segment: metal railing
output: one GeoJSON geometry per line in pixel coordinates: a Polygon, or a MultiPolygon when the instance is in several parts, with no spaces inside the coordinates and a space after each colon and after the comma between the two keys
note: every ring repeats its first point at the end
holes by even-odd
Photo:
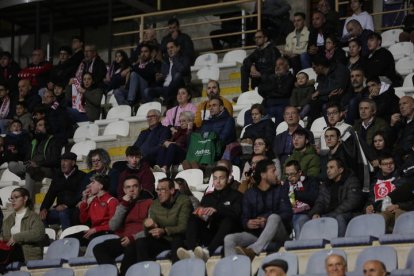
{"type": "MultiPolygon", "coordinates": [[[[252,48],[252,46],[245,46],[244,42],[247,34],[256,32],[256,30],[261,28],[261,10],[262,0],[238,0],[236,1],[226,2],[193,7],[162,11],[148,13],[114,18],[114,22],[136,21],[138,25],[136,29],[122,32],[113,33],[113,37],[121,37],[135,35],[139,34],[140,41],[142,41],[145,30],[146,23],[158,23],[165,24],[166,20],[169,16],[175,16],[178,18],[184,18],[188,19],[197,17],[201,14],[204,14],[223,13],[237,10],[242,12],[240,16],[229,17],[222,19],[206,19],[205,21],[199,22],[184,23],[180,24],[180,29],[196,27],[208,24],[216,24],[227,21],[240,20],[242,21],[242,27],[240,31],[214,35],[205,35],[192,37],[192,41],[204,40],[208,39],[240,35],[242,39],[242,46],[237,48],[238,49],[242,48],[245,49],[252,48]],[[247,14],[243,8],[238,9],[234,8],[248,3],[255,4],[256,6],[257,13],[247,14]],[[246,30],[246,19],[252,19],[256,17],[257,29],[250,30],[246,30]]],[[[136,45],[127,45],[113,48],[113,51],[124,49],[131,49],[136,47],[136,45]]],[[[162,27],[150,28],[157,32],[168,29],[167,25],[162,27]]],[[[229,51],[229,49],[224,50],[218,50],[213,52],[229,51]]]]}

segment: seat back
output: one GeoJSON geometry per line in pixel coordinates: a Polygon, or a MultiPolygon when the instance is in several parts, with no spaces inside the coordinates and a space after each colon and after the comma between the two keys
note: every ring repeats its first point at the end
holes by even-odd
{"type": "Polygon", "coordinates": [[[313,253],[309,258],[306,269],[306,274],[317,273],[326,273],[325,266],[325,261],[327,257],[333,254],[343,256],[346,261],[347,257],[345,251],[340,249],[326,249],[328,250],[324,250],[313,253]]]}
{"type": "Polygon", "coordinates": [[[234,179],[235,180],[239,182],[241,178],[241,171],[239,167],[235,165],[232,165],[232,175],[234,179]]]}
{"type": "Polygon", "coordinates": [[[70,227],[69,227],[62,231],[62,232],[59,237],[59,239],[62,239],[66,237],[67,236],[81,232],[89,230],[89,226],[85,225],[75,225],[70,227]]]}
{"type": "Polygon", "coordinates": [[[97,266],[96,266],[89,269],[85,272],[84,276],[104,276],[102,275],[109,276],[117,276],[118,274],[118,270],[116,266],[111,264],[102,264],[97,266]]]}
{"type": "Polygon", "coordinates": [[[177,174],[175,178],[184,178],[190,187],[195,187],[199,186],[203,184],[203,174],[202,170],[198,169],[186,169],[188,170],[184,170],[178,173],[177,174]]]}
{"type": "Polygon", "coordinates": [[[202,67],[208,65],[213,65],[218,63],[218,57],[216,53],[205,53],[207,54],[203,54],[197,57],[194,64],[195,67],[202,67]]]}
{"type": "Polygon", "coordinates": [[[382,245],[380,246],[376,246],[368,247],[361,251],[357,258],[354,272],[362,274],[363,268],[364,263],[369,260],[378,260],[384,263],[388,271],[392,271],[397,269],[397,252],[393,247],[389,246],[382,245]]]}
{"type": "Polygon", "coordinates": [[[64,276],[73,276],[75,275],[73,270],[70,268],[55,268],[50,270],[49,270],[44,273],[43,276],[57,276],[55,275],[64,276]]]}
{"type": "Polygon", "coordinates": [[[245,121],[245,114],[249,109],[250,111],[250,106],[243,108],[238,114],[236,120],[236,124],[239,126],[244,127],[245,121]]]}
{"type": "Polygon", "coordinates": [[[19,187],[17,186],[7,186],[0,189],[0,197],[2,202],[2,206],[6,206],[7,202],[9,202],[9,199],[13,190],[19,187]]]}
{"type": "Polygon", "coordinates": [[[314,138],[320,138],[322,135],[324,131],[324,129],[327,125],[327,124],[324,117],[319,117],[321,118],[317,118],[312,124],[310,129],[314,136],[314,138]]]}
{"type": "Polygon", "coordinates": [[[111,239],[117,239],[120,237],[114,234],[106,234],[108,235],[104,235],[98,236],[94,238],[90,241],[88,245],[84,256],[87,257],[94,257],[93,250],[93,249],[96,245],[101,243],[104,241],[111,239]]]}
{"type": "Polygon", "coordinates": [[[299,240],[314,239],[327,239],[336,238],[338,235],[338,223],[336,219],[327,217],[315,219],[308,221],[304,224],[299,236],[299,240]]]}
{"type": "Polygon", "coordinates": [[[396,61],[406,56],[409,56],[413,54],[414,50],[414,48],[413,43],[409,42],[400,42],[390,46],[388,50],[392,53],[393,56],[396,61]]]}
{"type": "Polygon", "coordinates": [[[177,262],[173,264],[170,271],[169,276],[181,276],[185,275],[198,276],[204,276],[205,274],[205,263],[200,259],[195,258],[192,258],[188,259],[184,259],[177,262]]]}
{"type": "Polygon", "coordinates": [[[82,156],[87,156],[91,150],[97,149],[96,148],[96,143],[95,141],[87,140],[85,141],[83,141],[75,143],[72,147],[70,151],[76,154],[77,156],[77,160],[82,160],[82,156]]]}
{"type": "Polygon", "coordinates": [[[414,87],[413,79],[414,73],[412,73],[408,74],[407,76],[405,76],[403,84],[403,87],[414,87]]]}
{"type": "Polygon", "coordinates": [[[136,117],[141,118],[139,119],[145,121],[148,111],[155,109],[161,112],[161,103],[159,102],[149,102],[142,104],[138,109],[136,115],[136,117]]]}
{"type": "Polygon", "coordinates": [[[95,124],[85,124],[80,126],[76,129],[76,130],[74,134],[73,139],[75,143],[86,140],[91,137],[93,137],[98,136],[99,132],[99,126],[95,124]]]}
{"type": "Polygon", "coordinates": [[[220,74],[220,70],[217,66],[211,65],[213,66],[206,66],[200,69],[197,73],[197,78],[201,80],[203,84],[209,83],[207,82],[210,80],[219,80],[220,74]]]}
{"type": "Polygon", "coordinates": [[[54,229],[50,228],[45,228],[45,232],[48,236],[50,240],[56,240],[56,231],[54,229]]]}
{"type": "Polygon", "coordinates": [[[103,135],[117,135],[125,137],[129,135],[129,122],[123,121],[118,121],[116,122],[112,122],[105,127],[103,135]]]}
{"type": "Polygon", "coordinates": [[[232,255],[234,256],[230,256],[220,259],[220,260],[216,265],[213,272],[213,276],[227,276],[231,275],[244,276],[250,276],[251,272],[251,264],[250,260],[247,256],[239,255],[232,255]]]}
{"type": "Polygon", "coordinates": [[[276,259],[280,259],[286,261],[288,264],[288,268],[287,275],[296,275],[298,272],[298,259],[296,255],[296,254],[288,252],[277,252],[279,253],[274,253],[266,256],[262,261],[261,265],[259,268],[257,275],[260,276],[265,276],[263,268],[262,270],[262,265],[276,259]]]}
{"type": "Polygon", "coordinates": [[[403,30],[401,29],[389,29],[391,30],[387,30],[381,33],[382,41],[382,46],[384,43],[387,44],[391,45],[398,42],[399,42],[399,36],[402,31],[403,33],[403,30]]]}
{"type": "Polygon", "coordinates": [[[117,119],[126,118],[131,116],[131,107],[128,105],[118,105],[120,106],[115,106],[113,107],[108,111],[106,119],[117,119]]]}
{"type": "Polygon", "coordinates": [[[253,91],[248,91],[240,94],[237,100],[237,104],[235,105],[241,105],[250,106],[256,103],[260,103],[263,101],[263,97],[259,95],[259,93],[255,90],[251,90],[253,91]]]}
{"type": "Polygon", "coordinates": [[[74,238],[63,238],[65,239],[60,239],[52,242],[49,247],[44,258],[45,259],[53,259],[60,258],[66,260],[73,258],[78,257],[80,244],[78,239],[74,238]]]}
{"type": "Polygon", "coordinates": [[[144,275],[149,276],[159,276],[161,275],[161,271],[160,266],[157,262],[150,261],[146,261],[144,262],[136,263],[129,268],[126,273],[126,276],[144,275]]]}
{"type": "Polygon", "coordinates": [[[378,214],[364,214],[366,215],[361,215],[353,218],[349,223],[346,230],[345,237],[367,236],[367,235],[375,237],[379,237],[381,235],[385,234],[386,227],[384,217],[378,214]]]}
{"type": "Polygon", "coordinates": [[[153,173],[155,180],[155,186],[157,185],[159,180],[167,177],[167,175],[163,172],[153,172],[153,173]]]}
{"type": "Polygon", "coordinates": [[[404,57],[402,58],[397,61],[395,65],[396,71],[400,74],[404,76],[414,72],[414,54],[410,55],[412,56],[404,57]]]}
{"type": "Polygon", "coordinates": [[[303,72],[307,74],[309,78],[309,80],[313,80],[316,81],[317,77],[317,75],[315,71],[314,72],[313,68],[310,67],[310,68],[303,69],[298,72],[299,74],[299,72],[303,72]]]}
{"type": "Polygon", "coordinates": [[[15,181],[19,182],[21,181],[20,177],[15,174],[8,169],[5,169],[3,172],[2,176],[1,177],[0,181],[15,181]]]}
{"type": "Polygon", "coordinates": [[[414,270],[414,249],[413,247],[410,251],[408,256],[407,259],[405,268],[407,269],[414,270]]]}
{"type": "Polygon", "coordinates": [[[7,272],[7,273],[3,275],[6,276],[31,276],[31,274],[29,272],[25,271],[9,271],[11,272],[7,272]]]}
{"type": "Polygon", "coordinates": [[[247,54],[245,50],[234,50],[227,52],[223,57],[223,63],[243,63],[244,59],[246,58],[247,54]]]}
{"type": "Polygon", "coordinates": [[[414,211],[410,211],[412,212],[407,212],[400,215],[396,221],[394,226],[393,233],[394,234],[414,234],[414,211]]]}

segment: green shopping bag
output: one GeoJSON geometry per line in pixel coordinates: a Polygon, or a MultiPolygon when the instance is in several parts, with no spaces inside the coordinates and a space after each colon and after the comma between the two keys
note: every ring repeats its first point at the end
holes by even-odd
{"type": "Polygon", "coordinates": [[[199,164],[212,164],[219,159],[222,153],[222,145],[220,140],[218,136],[215,132],[209,132],[197,133],[191,133],[190,141],[186,157],[186,160],[195,162],[199,164]]]}

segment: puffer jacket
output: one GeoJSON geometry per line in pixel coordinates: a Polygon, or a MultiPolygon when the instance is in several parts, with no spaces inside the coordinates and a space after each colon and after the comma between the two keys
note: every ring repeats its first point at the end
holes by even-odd
{"type": "Polygon", "coordinates": [[[312,145],[307,145],[304,152],[294,149],[291,155],[286,159],[285,164],[291,160],[295,160],[299,162],[301,169],[307,177],[308,176],[317,177],[320,173],[321,165],[320,158],[316,151],[312,145]]]}

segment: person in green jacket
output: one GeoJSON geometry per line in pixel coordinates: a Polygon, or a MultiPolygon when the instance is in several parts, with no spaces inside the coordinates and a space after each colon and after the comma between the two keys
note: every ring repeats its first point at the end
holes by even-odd
{"type": "Polygon", "coordinates": [[[38,214],[33,211],[33,203],[30,198],[29,191],[24,188],[20,187],[13,190],[9,199],[14,210],[14,212],[7,217],[3,223],[2,231],[3,235],[3,241],[7,241],[7,245],[12,246],[12,251],[10,257],[9,262],[20,261],[22,262],[30,260],[37,260],[43,258],[43,243],[45,236],[45,228],[43,223],[38,214]]]}
{"type": "Polygon", "coordinates": [[[309,135],[307,131],[301,128],[297,128],[292,134],[292,143],[294,148],[292,153],[286,160],[284,165],[286,165],[289,161],[294,160],[298,161],[302,170],[304,174],[311,177],[315,177],[319,176],[321,167],[320,158],[315,149],[309,142],[309,135]]]}
{"type": "Polygon", "coordinates": [[[176,191],[174,181],[168,178],[159,180],[156,190],[158,198],[154,200],[149,210],[149,216],[144,222],[144,226],[146,237],[137,239],[134,243],[125,248],[124,257],[121,264],[120,275],[124,275],[130,266],[135,263],[144,261],[155,260],[156,256],[163,251],[167,250],[171,250],[171,258],[173,262],[178,260],[176,252],[179,247],[183,246],[185,233],[190,215],[192,211],[192,205],[189,197],[176,191]]]}

